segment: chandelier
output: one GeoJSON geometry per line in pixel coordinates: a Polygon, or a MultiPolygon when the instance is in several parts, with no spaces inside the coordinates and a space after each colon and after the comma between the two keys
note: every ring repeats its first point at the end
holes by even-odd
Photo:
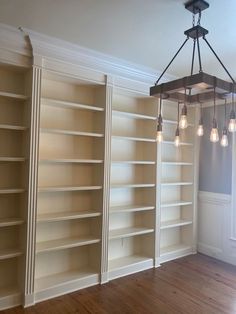
{"type": "Polygon", "coordinates": [[[150,95],[159,98],[159,113],[157,123],[157,134],[156,138],[158,142],[162,142],[163,138],[162,129],[163,124],[162,113],[162,100],[167,99],[178,103],[177,127],[174,142],[176,146],[180,146],[180,129],[184,129],[188,127],[187,114],[187,106],[200,104],[200,118],[197,133],[198,136],[203,136],[204,132],[202,112],[202,104],[208,102],[213,102],[214,108],[213,113],[211,134],[210,135],[210,141],[214,143],[219,141],[219,137],[218,126],[216,118],[216,101],[219,99],[224,100],[224,110],[225,108],[224,125],[220,145],[224,147],[228,146],[228,132],[236,132],[236,120],[234,98],[235,81],[207,39],[208,30],[201,26],[201,15],[203,10],[209,8],[209,4],[203,0],[192,0],[185,3],[185,8],[193,14],[193,23],[192,27],[184,32],[186,36],[185,40],[157,80],[154,86],[150,87],[150,95]],[[174,61],[189,39],[193,39],[193,44],[190,76],[185,77],[164,83],[160,84],[161,79],[174,61]],[[230,82],[221,79],[203,72],[202,66],[200,44],[200,39],[204,41],[229,77],[230,82]],[[226,112],[227,99],[232,96],[232,106],[228,123],[226,112]],[[198,58],[199,73],[193,74],[196,54],[198,58]],[[182,105],[181,115],[179,117],[180,105],[182,105]]]}

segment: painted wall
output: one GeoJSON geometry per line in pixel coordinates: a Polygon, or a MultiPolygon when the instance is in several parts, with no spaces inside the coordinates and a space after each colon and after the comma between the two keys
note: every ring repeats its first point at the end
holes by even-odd
{"type": "MultiPolygon", "coordinates": [[[[220,143],[211,143],[209,139],[212,123],[213,107],[208,107],[203,109],[204,124],[205,128],[205,133],[201,141],[200,147],[199,188],[200,191],[203,191],[216,193],[231,194],[232,166],[232,137],[233,136],[229,135],[229,146],[226,148],[221,147],[220,143]]],[[[224,122],[224,106],[219,105],[221,106],[217,106],[216,113],[219,129],[219,134],[221,135],[222,130],[224,122]]],[[[227,114],[230,110],[229,104],[227,108],[227,114]]]]}

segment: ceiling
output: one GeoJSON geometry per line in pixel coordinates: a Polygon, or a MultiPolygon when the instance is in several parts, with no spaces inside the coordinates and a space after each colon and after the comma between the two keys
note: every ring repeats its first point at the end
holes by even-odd
{"type": "MultiPolygon", "coordinates": [[[[183,0],[55,0],[0,0],[0,22],[18,27],[19,26],[25,27],[41,33],[57,37],[106,54],[159,70],[164,69],[185,38],[183,31],[191,27],[192,19],[191,13],[185,10],[183,6],[183,0]]],[[[209,29],[210,33],[207,37],[232,74],[236,79],[236,0],[209,0],[210,8],[202,13],[202,25],[209,29]]],[[[189,75],[192,49],[190,40],[168,73],[180,76],[189,75]]],[[[216,74],[225,79],[226,77],[212,54],[206,49],[206,44],[202,41],[202,48],[203,70],[212,74],[216,74]]]]}

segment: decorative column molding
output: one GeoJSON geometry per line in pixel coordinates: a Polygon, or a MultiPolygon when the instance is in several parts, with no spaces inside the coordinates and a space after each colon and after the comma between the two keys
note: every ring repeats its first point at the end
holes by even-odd
{"type": "Polygon", "coordinates": [[[103,210],[102,227],[103,225],[102,232],[102,243],[101,266],[101,283],[106,283],[108,280],[108,245],[109,237],[108,239],[109,231],[109,215],[110,193],[110,181],[111,159],[111,143],[112,121],[112,107],[113,85],[113,76],[106,76],[106,96],[105,119],[105,132],[104,155],[104,175],[103,198],[103,210]]]}
{"type": "Polygon", "coordinates": [[[29,306],[34,304],[34,283],[35,261],[35,253],[36,231],[37,198],[37,185],[38,163],[38,155],[39,133],[40,100],[41,86],[41,81],[42,71],[41,67],[33,65],[32,76],[32,96],[31,115],[30,132],[29,175],[28,205],[27,230],[27,239],[26,262],[25,289],[25,295],[24,306],[29,306]]]}

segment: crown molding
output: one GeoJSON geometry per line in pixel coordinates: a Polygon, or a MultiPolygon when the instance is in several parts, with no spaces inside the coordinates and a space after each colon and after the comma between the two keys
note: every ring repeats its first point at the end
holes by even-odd
{"type": "MultiPolygon", "coordinates": [[[[160,73],[159,71],[136,64],[128,62],[122,59],[116,58],[109,55],[98,52],[94,50],[82,47],[57,38],[38,33],[26,28],[21,28],[27,37],[28,36],[31,44],[34,57],[41,56],[44,58],[57,60],[82,66],[89,68],[95,69],[104,73],[128,78],[141,81],[150,85],[153,85],[160,73]]],[[[166,75],[162,82],[173,79],[177,78],[171,75],[166,75]]]]}

